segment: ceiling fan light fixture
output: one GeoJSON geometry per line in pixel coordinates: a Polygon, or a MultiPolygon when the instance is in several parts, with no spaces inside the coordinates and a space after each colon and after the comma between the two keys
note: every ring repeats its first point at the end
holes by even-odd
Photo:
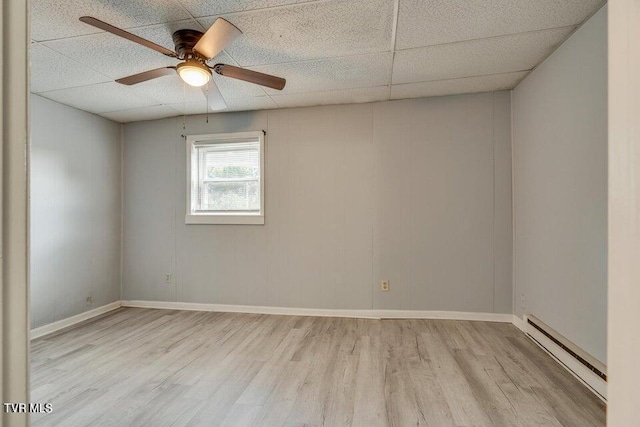
{"type": "Polygon", "coordinates": [[[211,72],[209,68],[197,60],[189,60],[182,63],[177,66],[177,72],[184,82],[193,87],[201,87],[208,83],[211,78],[211,72]]]}

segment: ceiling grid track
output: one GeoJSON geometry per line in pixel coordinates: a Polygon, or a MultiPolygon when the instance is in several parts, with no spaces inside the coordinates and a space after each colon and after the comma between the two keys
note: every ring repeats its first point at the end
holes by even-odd
{"type": "Polygon", "coordinates": [[[400,0],[394,0],[394,11],[392,31],[392,37],[391,50],[392,56],[390,69],[389,73],[388,86],[389,91],[387,100],[390,100],[393,80],[393,73],[395,58],[397,38],[397,30],[399,10],[399,4],[400,0]]]}

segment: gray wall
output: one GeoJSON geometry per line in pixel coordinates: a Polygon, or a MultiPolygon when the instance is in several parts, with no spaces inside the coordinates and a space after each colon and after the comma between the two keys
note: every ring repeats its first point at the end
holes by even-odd
{"type": "Polygon", "coordinates": [[[525,312],[534,314],[601,361],[606,362],[607,271],[607,31],[605,6],[513,91],[514,209],[515,233],[515,306],[518,316],[525,312]]]}
{"type": "Polygon", "coordinates": [[[124,131],[124,240],[123,281],[124,299],[296,307],[363,309],[377,308],[512,313],[511,258],[511,208],[510,93],[504,92],[366,104],[210,115],[208,125],[204,116],[188,116],[183,130],[183,117],[127,124],[124,131]],[[185,149],[181,135],[254,130],[267,130],[266,181],[266,225],[185,225],[185,149]],[[379,292],[379,281],[389,279],[391,292],[379,292]],[[173,273],[173,283],[165,284],[165,273],[173,273]]]}
{"type": "Polygon", "coordinates": [[[30,99],[31,105],[30,248],[30,277],[31,327],[38,327],[120,299],[121,227],[121,124],[32,95],[30,99]],[[94,303],[87,303],[87,297],[92,297],[94,303]]]}

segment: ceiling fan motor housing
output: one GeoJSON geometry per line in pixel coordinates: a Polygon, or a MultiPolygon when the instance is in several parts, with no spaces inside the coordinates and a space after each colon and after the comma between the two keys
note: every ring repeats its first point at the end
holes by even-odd
{"type": "Polygon", "coordinates": [[[200,31],[188,29],[182,29],[174,32],[172,36],[178,58],[185,59],[193,57],[204,60],[193,49],[195,45],[204,34],[200,31]]]}

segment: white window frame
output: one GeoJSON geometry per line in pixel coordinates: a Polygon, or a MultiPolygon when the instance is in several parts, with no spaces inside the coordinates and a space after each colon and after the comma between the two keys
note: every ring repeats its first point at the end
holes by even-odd
{"type": "MultiPolygon", "coordinates": [[[[265,220],[265,175],[264,171],[265,163],[265,135],[263,131],[254,131],[250,132],[222,133],[218,134],[186,135],[186,209],[185,224],[238,224],[263,225],[265,220]],[[260,213],[243,212],[235,213],[224,213],[220,212],[214,213],[197,213],[192,210],[192,189],[194,185],[192,174],[192,159],[197,146],[222,143],[244,142],[259,139],[260,151],[260,213]]],[[[195,187],[200,187],[197,183],[195,187]]]]}

